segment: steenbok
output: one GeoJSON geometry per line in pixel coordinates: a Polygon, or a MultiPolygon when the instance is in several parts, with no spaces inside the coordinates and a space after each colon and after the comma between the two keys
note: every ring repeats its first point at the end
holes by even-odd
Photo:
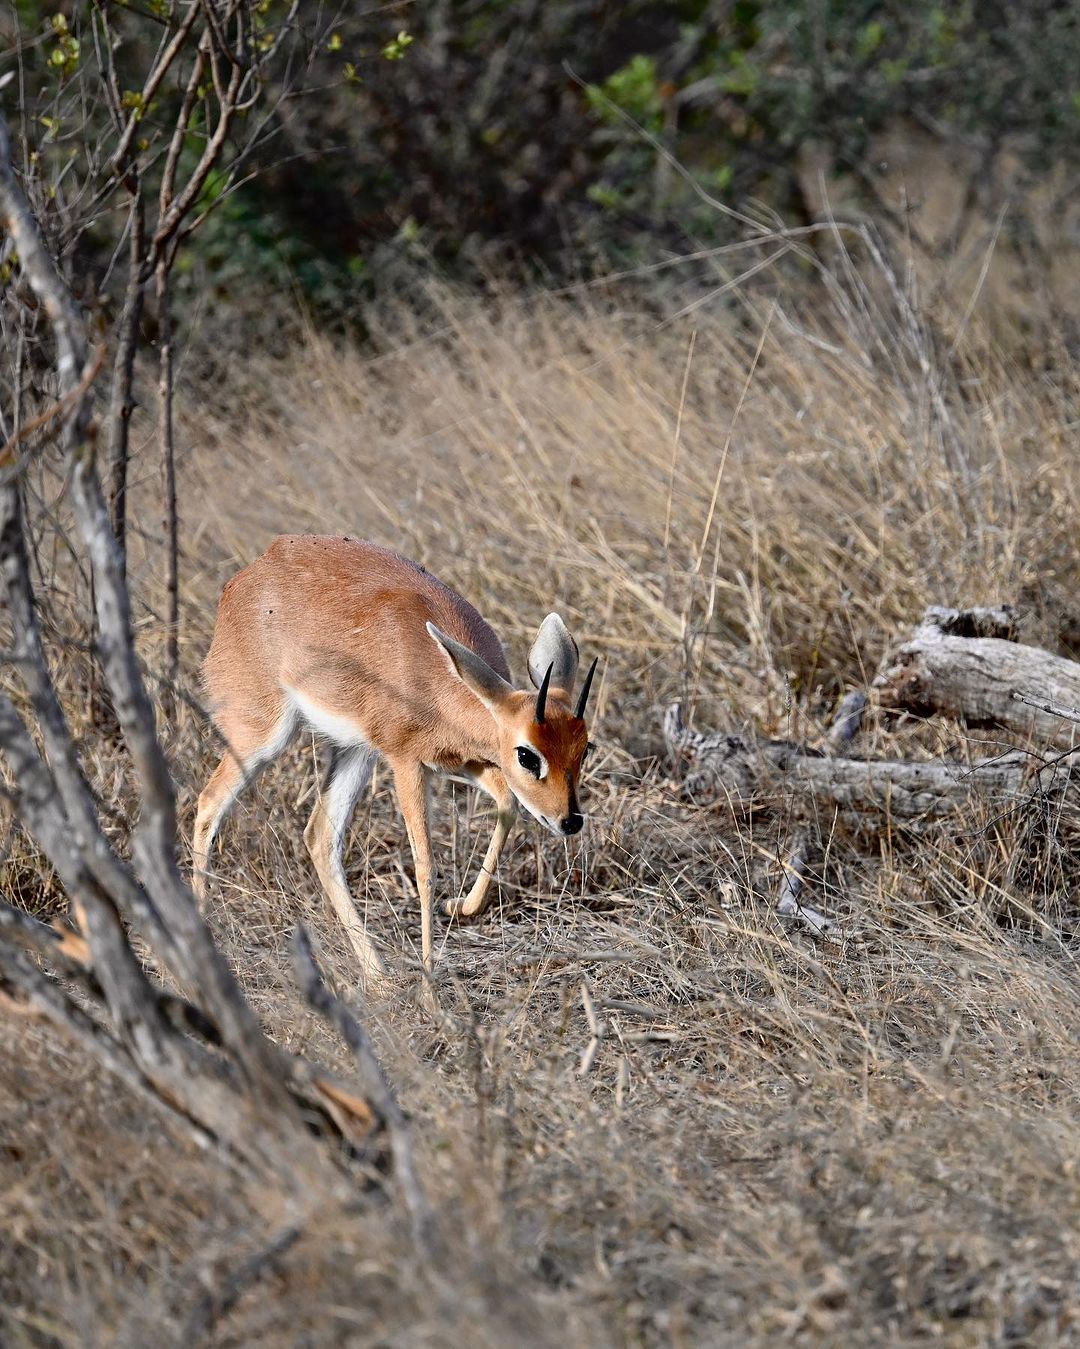
{"type": "Polygon", "coordinates": [[[369,781],[377,753],[389,764],[412,852],[421,904],[423,965],[431,970],[434,879],[428,815],[430,775],[436,772],[477,787],[495,799],[496,826],[479,874],[468,895],[445,903],[450,916],[482,913],[497,861],[515,818],[515,801],[560,838],[578,833],[583,823],[576,793],[589,740],[584,717],[596,662],[592,663],[575,707],[571,703],[578,664],[577,646],[558,614],[544,618],[528,658],[528,669],[535,691],[515,691],[501,643],[472,605],[417,564],[380,546],[343,537],[282,536],[224,587],[204,674],[211,712],[228,748],[199,798],[193,842],[194,888],[202,900],[212,844],[225,814],[246,785],[284,750],[302,726],[329,740],[331,761],[304,837],[321,883],[352,942],[366,978],[385,975],[385,968],[354,907],[342,864],[343,845],[355,802],[369,781]]]}

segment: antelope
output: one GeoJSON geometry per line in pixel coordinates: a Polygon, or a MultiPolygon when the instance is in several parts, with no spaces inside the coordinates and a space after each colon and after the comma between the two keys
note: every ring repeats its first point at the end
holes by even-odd
{"type": "Polygon", "coordinates": [[[225,752],[199,797],[193,839],[193,886],[204,903],[211,849],[224,817],[244,789],[305,728],[330,742],[330,760],[304,839],[323,889],[348,934],[365,982],[386,976],[386,966],[356,913],[343,868],[344,841],[356,801],[369,782],[378,754],[389,764],[413,859],[421,907],[422,960],[431,972],[435,873],[429,829],[430,779],[434,772],[474,786],[495,800],[495,828],[478,874],[467,896],[444,902],[446,915],[467,917],[484,912],[497,861],[513,825],[518,804],[557,837],[576,835],[583,826],[577,791],[589,741],[584,719],[596,664],[594,659],[572,708],[579,655],[575,641],[555,612],[543,619],[527,659],[533,691],[515,690],[499,638],[472,605],[420,565],[381,546],[343,536],[278,536],[264,554],[234,576],[224,587],[203,675],[213,722],[225,740],[225,752]]]}

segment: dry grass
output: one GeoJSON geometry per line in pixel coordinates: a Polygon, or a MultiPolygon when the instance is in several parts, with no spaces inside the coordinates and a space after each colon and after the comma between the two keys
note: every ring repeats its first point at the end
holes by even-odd
{"type": "MultiPolygon", "coordinates": [[[[333,1218],[306,1234],[213,1331],[214,1344],[844,1344],[1057,1345],[1080,1337],[1080,1150],[1074,820],[966,819],[922,839],[830,840],[816,895],[838,920],[840,940],[822,945],[783,927],[769,909],[792,826],[782,800],[750,821],[680,803],[663,782],[657,710],[682,695],[704,722],[815,736],[844,688],[867,684],[895,638],[929,602],[1012,600],[1025,605],[1028,637],[1059,648],[1071,638],[1077,584],[1075,371],[1024,372],[924,324],[901,297],[848,281],[802,330],[790,297],[766,295],[662,325],[626,300],[463,301],[432,290],[443,327],[434,338],[401,312],[389,316],[376,357],[311,339],[281,366],[238,353],[236,387],[203,391],[185,407],[186,658],[189,677],[206,647],[220,582],[281,530],[351,531],[414,554],[480,605],[520,671],[531,631],[557,605],[587,651],[604,657],[587,831],[570,851],[523,826],[502,865],[497,904],[479,925],[441,929],[444,996],[462,1031],[446,1038],[403,995],[362,1009],[407,1109],[455,1267],[419,1268],[398,1216],[385,1206],[333,1218]],[[589,1073],[579,1071],[590,1036],[584,989],[604,1030],[589,1073]]],[[[178,1343],[206,1278],[221,1279],[273,1236],[215,1159],[191,1153],[40,1029],[0,1021],[0,1190],[8,1235],[0,1261],[0,1325],[9,1344],[178,1343]]],[[[301,745],[265,777],[225,831],[210,919],[269,1029],[288,1044],[340,1055],[293,990],[286,955],[290,926],[308,922],[341,989],[356,992],[349,950],[317,891],[300,838],[314,788],[313,746],[301,745]]],[[[406,967],[419,941],[404,838],[383,779],[357,812],[349,874],[375,933],[406,967]]],[[[486,812],[448,789],[439,796],[436,833],[446,889],[464,886],[487,835],[486,812]]],[[[168,729],[186,824],[214,751],[206,726],[186,708],[168,729]]],[[[944,725],[898,729],[906,748],[965,752],[972,738],[944,725]]],[[[129,799],[106,747],[87,745],[119,831],[129,799]]],[[[31,900],[35,858],[19,843],[20,894],[31,900]]],[[[156,596],[152,545],[139,567],[142,595],[156,596]]],[[[140,518],[153,522],[151,460],[140,518]]],[[[871,745],[898,734],[875,724],[871,745]]]]}

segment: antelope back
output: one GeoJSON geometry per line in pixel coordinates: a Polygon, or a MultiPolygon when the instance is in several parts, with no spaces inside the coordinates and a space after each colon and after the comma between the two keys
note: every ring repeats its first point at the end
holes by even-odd
{"type": "Polygon", "coordinates": [[[501,677],[509,681],[509,669],[497,636],[468,602],[413,561],[376,545],[338,536],[282,536],[225,586],[204,675],[212,712],[228,739],[228,723],[250,719],[265,721],[287,715],[291,703],[299,702],[310,720],[323,716],[328,725],[334,721],[388,755],[412,754],[426,762],[484,754],[494,740],[488,718],[458,680],[448,678],[445,662],[425,631],[431,621],[476,652],[501,677]]]}

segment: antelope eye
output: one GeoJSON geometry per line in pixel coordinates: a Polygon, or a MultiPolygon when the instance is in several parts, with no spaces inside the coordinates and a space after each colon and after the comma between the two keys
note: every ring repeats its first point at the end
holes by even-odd
{"type": "Polygon", "coordinates": [[[537,778],[540,778],[541,762],[539,755],[534,751],[524,746],[518,746],[517,751],[517,758],[520,766],[537,778]]]}

